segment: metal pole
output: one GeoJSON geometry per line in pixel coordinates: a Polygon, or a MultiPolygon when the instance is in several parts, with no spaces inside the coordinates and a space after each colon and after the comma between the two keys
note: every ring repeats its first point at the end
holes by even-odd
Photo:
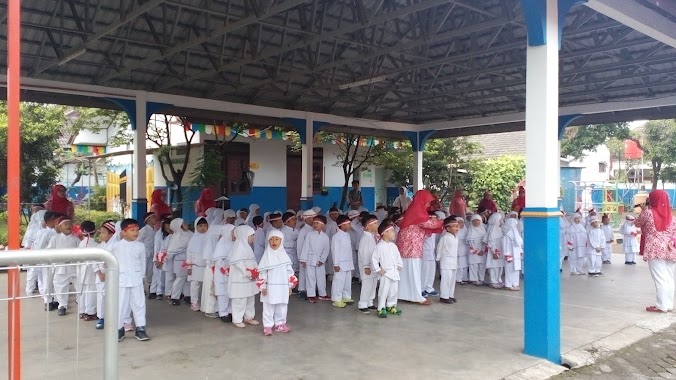
{"type": "MultiPolygon", "coordinates": [[[[8,55],[7,60],[7,109],[8,119],[7,142],[7,157],[13,158],[7,160],[7,182],[8,204],[7,208],[8,234],[8,245],[10,249],[18,250],[20,246],[20,89],[20,0],[9,0],[7,14],[8,21],[7,42],[8,55]]],[[[20,273],[18,269],[10,269],[8,273],[8,376],[9,380],[21,380],[21,303],[19,297],[21,293],[20,286],[20,273]]]]}
{"type": "MultiPolygon", "coordinates": [[[[118,352],[117,331],[119,308],[119,269],[117,261],[111,252],[98,248],[82,248],[77,250],[63,249],[35,250],[12,250],[3,252],[0,256],[0,267],[7,267],[23,265],[55,264],[69,262],[100,261],[104,262],[106,267],[105,292],[106,326],[104,330],[104,380],[118,380],[117,366],[118,352]]],[[[18,380],[19,378],[10,376],[10,380],[18,380]]],[[[9,372],[13,375],[18,372],[9,372]]]]}

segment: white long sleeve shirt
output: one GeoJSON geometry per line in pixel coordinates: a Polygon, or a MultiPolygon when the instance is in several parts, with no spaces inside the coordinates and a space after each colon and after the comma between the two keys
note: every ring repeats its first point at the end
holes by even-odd
{"type": "Polygon", "coordinates": [[[305,237],[303,247],[299,259],[300,262],[304,262],[310,266],[318,266],[319,262],[325,263],[330,253],[330,242],[328,236],[323,232],[311,231],[305,237]]]}
{"type": "Polygon", "coordinates": [[[361,276],[362,279],[367,278],[371,278],[377,276],[375,272],[372,267],[372,259],[373,253],[376,247],[376,240],[374,234],[369,232],[365,232],[362,236],[359,243],[358,256],[358,263],[361,276]],[[371,269],[371,274],[366,276],[365,269],[367,268],[371,269]]]}
{"type": "Polygon", "coordinates": [[[339,229],[335,234],[331,240],[331,253],[334,266],[339,266],[341,271],[349,271],[354,270],[354,262],[352,256],[352,245],[349,234],[339,229]]]}
{"type": "Polygon", "coordinates": [[[382,240],[376,245],[372,258],[372,265],[373,269],[377,274],[382,268],[385,272],[383,276],[395,281],[399,281],[400,277],[399,272],[399,268],[403,268],[403,262],[399,251],[395,243],[382,240]]]}
{"type": "Polygon", "coordinates": [[[141,243],[137,241],[128,241],[123,239],[111,245],[110,250],[117,259],[120,273],[119,278],[119,287],[129,287],[142,286],[146,268],[145,246],[141,243]]]}
{"type": "Polygon", "coordinates": [[[458,238],[454,235],[445,231],[442,235],[436,248],[436,261],[439,261],[440,269],[443,270],[448,270],[457,269],[458,265],[458,238]]]}

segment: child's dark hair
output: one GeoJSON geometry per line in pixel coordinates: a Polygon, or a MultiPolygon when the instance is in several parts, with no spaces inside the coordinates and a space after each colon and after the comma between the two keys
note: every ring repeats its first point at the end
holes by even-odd
{"type": "Polygon", "coordinates": [[[289,212],[285,212],[282,217],[282,220],[285,225],[290,219],[296,218],[295,217],[297,216],[293,213],[289,212]]]}
{"type": "Polygon", "coordinates": [[[378,228],[378,232],[381,236],[388,228],[393,227],[394,227],[394,224],[388,219],[386,219],[382,221],[378,228]]]}
{"type": "Polygon", "coordinates": [[[324,224],[328,223],[327,222],[327,218],[323,215],[318,215],[314,217],[313,221],[318,221],[324,224]]]}
{"type": "Polygon", "coordinates": [[[376,210],[380,210],[381,209],[385,210],[387,208],[383,205],[378,205],[376,208],[376,210]]]}
{"type": "Polygon", "coordinates": [[[331,207],[329,211],[329,213],[338,213],[340,212],[338,208],[334,206],[335,207],[331,207]]]}
{"type": "Polygon", "coordinates": [[[444,226],[448,226],[450,224],[456,224],[458,223],[456,219],[458,217],[452,216],[448,216],[450,217],[445,218],[443,222],[444,222],[444,226]]]}
{"type": "Polygon", "coordinates": [[[92,234],[96,232],[96,226],[94,222],[90,221],[86,220],[88,221],[83,221],[80,225],[80,229],[82,233],[87,235],[92,234]]]}
{"type": "Polygon", "coordinates": [[[350,221],[348,216],[346,215],[339,215],[336,220],[336,222],[339,226],[344,223],[350,221]]]}
{"type": "Polygon", "coordinates": [[[237,211],[240,212],[247,212],[248,214],[249,210],[245,208],[241,208],[237,211]]]}
{"type": "Polygon", "coordinates": [[[134,225],[138,226],[140,224],[135,219],[131,219],[130,218],[122,220],[121,225],[121,229],[124,230],[129,227],[134,225]]]}
{"type": "Polygon", "coordinates": [[[101,224],[101,228],[105,228],[110,234],[114,234],[115,232],[115,221],[110,219],[105,221],[101,224]]]}
{"type": "Polygon", "coordinates": [[[372,221],[373,220],[377,220],[377,217],[372,215],[369,215],[369,216],[362,218],[361,217],[361,222],[362,226],[366,227],[368,223],[372,221]]]}
{"type": "Polygon", "coordinates": [[[166,231],[165,226],[169,226],[172,220],[171,218],[164,218],[162,221],[161,231],[162,231],[163,238],[165,238],[170,235],[170,233],[166,231]]]}
{"type": "Polygon", "coordinates": [[[201,217],[200,217],[197,222],[196,225],[201,225],[205,224],[208,225],[208,223],[206,219],[207,218],[201,217]]]}
{"type": "Polygon", "coordinates": [[[263,224],[263,220],[264,220],[262,216],[255,216],[252,221],[252,222],[254,225],[255,226],[261,226],[263,224]]]}
{"type": "Polygon", "coordinates": [[[428,211],[428,216],[433,217],[437,217],[439,216],[435,213],[437,212],[432,211],[428,211]]]}
{"type": "Polygon", "coordinates": [[[145,221],[146,220],[150,217],[155,215],[155,213],[153,212],[147,212],[144,216],[143,220],[145,221]]]}
{"type": "Polygon", "coordinates": [[[47,222],[52,220],[55,219],[58,214],[58,213],[50,211],[46,211],[44,215],[44,221],[47,222]]]}
{"type": "Polygon", "coordinates": [[[372,215],[367,211],[362,211],[361,213],[360,211],[359,218],[361,219],[369,215],[372,215]]]}

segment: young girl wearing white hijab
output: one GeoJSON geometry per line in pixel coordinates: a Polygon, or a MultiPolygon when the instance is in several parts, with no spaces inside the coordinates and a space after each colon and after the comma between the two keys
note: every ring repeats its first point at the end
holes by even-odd
{"type": "Polygon", "coordinates": [[[249,208],[249,213],[246,220],[246,224],[253,228],[254,227],[253,223],[253,219],[255,216],[259,216],[260,210],[260,209],[259,205],[255,204],[251,204],[249,208]]]}
{"type": "Polygon", "coordinates": [[[456,273],[456,282],[461,285],[467,284],[469,281],[469,274],[468,251],[467,246],[465,243],[468,230],[465,225],[465,218],[460,216],[455,218],[458,224],[458,230],[456,234],[459,243],[458,246],[458,261],[456,273]]]}
{"type": "Polygon", "coordinates": [[[260,300],[263,304],[263,316],[264,336],[272,335],[273,329],[277,332],[286,333],[291,330],[287,323],[287,316],[289,297],[293,288],[297,285],[298,281],[294,274],[291,260],[285,250],[283,242],[284,238],[284,234],[280,231],[276,229],[272,229],[267,237],[268,244],[262,258],[258,268],[259,272],[257,283],[261,290],[260,300]]]}
{"type": "MultiPolygon", "coordinates": [[[[45,210],[41,210],[36,212],[31,216],[31,220],[22,241],[22,245],[24,249],[32,249],[34,244],[45,230],[44,223],[45,210]]],[[[36,288],[36,283],[40,289],[42,283],[42,276],[40,276],[42,269],[34,267],[29,267],[27,271],[26,280],[26,295],[32,295],[36,288]]]]}
{"type": "Polygon", "coordinates": [[[223,322],[227,323],[232,322],[232,304],[228,287],[230,268],[228,258],[229,253],[232,247],[234,237],[233,233],[235,226],[231,224],[226,224],[220,227],[219,238],[213,250],[213,263],[212,261],[214,280],[213,278],[214,287],[214,291],[217,301],[217,305],[218,315],[223,322]]]}
{"type": "Polygon", "coordinates": [[[171,295],[171,304],[175,306],[180,305],[180,299],[182,294],[185,296],[191,292],[188,286],[187,288],[188,268],[185,264],[187,257],[187,246],[192,236],[192,232],[190,232],[184,222],[182,218],[177,218],[171,221],[170,226],[173,233],[167,249],[167,255],[173,257],[173,271],[175,275],[171,295]]]}
{"type": "Polygon", "coordinates": [[[611,264],[612,250],[612,246],[615,240],[614,237],[614,232],[612,227],[610,224],[610,217],[605,213],[602,217],[601,222],[602,223],[600,227],[604,234],[606,243],[602,258],[602,264],[611,264]]]}
{"type": "Polygon", "coordinates": [[[173,288],[173,283],[175,279],[173,260],[173,255],[168,255],[168,247],[172,239],[173,231],[170,226],[172,219],[170,218],[166,218],[161,225],[161,230],[163,231],[162,238],[160,245],[160,250],[157,255],[157,262],[164,274],[164,295],[167,302],[171,303],[171,295],[173,288]]]}
{"type": "Polygon", "coordinates": [[[587,245],[587,232],[585,227],[582,223],[582,214],[576,213],[573,217],[573,222],[568,229],[567,242],[569,249],[569,255],[570,275],[579,275],[583,274],[584,270],[587,245]]]}
{"type": "Polygon", "coordinates": [[[516,291],[520,290],[520,274],[522,267],[523,241],[517,228],[518,220],[513,218],[509,218],[505,220],[505,232],[502,241],[502,252],[504,256],[505,264],[505,288],[508,290],[516,291]]]}
{"type": "Polygon", "coordinates": [[[228,256],[230,268],[229,279],[229,291],[232,303],[232,322],[236,327],[243,328],[248,324],[253,325],[259,325],[258,321],[254,320],[255,314],[255,295],[259,293],[256,283],[258,276],[257,263],[251,245],[253,243],[254,229],[248,226],[237,226],[234,231],[235,240],[228,256]]]}
{"type": "Polygon", "coordinates": [[[210,247],[211,240],[211,236],[208,232],[209,226],[205,217],[198,217],[195,222],[195,231],[188,243],[187,248],[187,258],[186,263],[189,267],[188,272],[190,284],[190,295],[191,309],[194,311],[200,311],[200,301],[206,266],[206,262],[203,255],[204,250],[210,250],[214,247],[210,247]]]}
{"type": "Polygon", "coordinates": [[[477,286],[482,286],[485,278],[486,262],[485,246],[483,240],[486,235],[486,230],[483,224],[481,215],[476,214],[471,217],[465,242],[468,250],[469,272],[470,282],[477,286]]]}
{"type": "MultiPolygon", "coordinates": [[[[78,298],[78,309],[80,318],[86,321],[97,320],[96,309],[96,284],[94,271],[92,269],[91,263],[86,263],[77,266],[77,281],[79,285],[78,298]]],[[[79,248],[98,247],[99,244],[95,241],[94,236],[96,232],[96,227],[94,223],[90,221],[84,221],[80,227],[83,238],[80,242],[79,248]]]]}
{"type": "Polygon", "coordinates": [[[631,215],[628,215],[624,218],[626,219],[625,223],[621,227],[619,232],[623,235],[623,248],[625,256],[625,265],[635,265],[635,256],[639,251],[639,243],[637,238],[639,231],[635,224],[635,217],[631,215]]]}
{"type": "Polygon", "coordinates": [[[483,240],[486,245],[486,268],[488,269],[490,278],[490,287],[497,289],[503,287],[502,278],[502,274],[504,266],[504,261],[502,253],[502,245],[503,233],[500,225],[503,217],[503,213],[492,213],[488,220],[488,225],[487,232],[483,240]]]}

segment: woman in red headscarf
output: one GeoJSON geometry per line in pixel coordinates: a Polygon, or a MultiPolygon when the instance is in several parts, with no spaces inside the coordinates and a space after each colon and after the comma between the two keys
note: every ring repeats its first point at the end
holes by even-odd
{"type": "Polygon", "coordinates": [[[641,205],[642,212],[636,220],[635,224],[640,227],[645,244],[643,259],[648,262],[649,268],[656,287],[657,301],[655,305],[646,307],[646,311],[661,313],[673,310],[675,285],[674,272],[676,265],[676,249],[672,240],[676,232],[676,219],[672,218],[671,204],[667,193],[662,190],[653,190],[649,195],[649,208],[645,204],[641,205]]]}
{"type": "Polygon", "coordinates": [[[467,206],[466,201],[463,195],[463,192],[461,188],[457,188],[454,192],[453,197],[450,203],[449,210],[450,214],[453,215],[459,216],[464,218],[467,213],[467,206]]]}
{"type": "Polygon", "coordinates": [[[48,211],[57,212],[66,215],[67,219],[73,220],[74,216],[74,209],[73,204],[67,197],[67,192],[66,187],[60,184],[57,184],[52,187],[51,194],[49,200],[45,204],[45,209],[48,211]]]}
{"type": "Polygon", "coordinates": [[[165,193],[163,189],[155,189],[152,194],[151,197],[150,211],[154,213],[159,217],[168,214],[173,214],[173,211],[170,206],[165,203],[164,198],[165,193]]]}
{"type": "Polygon", "coordinates": [[[216,202],[213,198],[212,192],[210,188],[205,188],[201,193],[199,198],[195,203],[195,212],[197,216],[206,216],[206,211],[207,209],[216,207],[216,202]]]}
{"type": "Polygon", "coordinates": [[[431,220],[428,213],[430,206],[435,199],[433,195],[427,190],[419,190],[415,195],[404,216],[397,239],[397,243],[403,262],[403,269],[400,274],[399,291],[399,299],[412,302],[416,302],[425,305],[432,303],[422,296],[421,279],[421,264],[423,253],[423,245],[425,237],[433,233],[441,233],[443,226],[443,220],[431,220]]]}

